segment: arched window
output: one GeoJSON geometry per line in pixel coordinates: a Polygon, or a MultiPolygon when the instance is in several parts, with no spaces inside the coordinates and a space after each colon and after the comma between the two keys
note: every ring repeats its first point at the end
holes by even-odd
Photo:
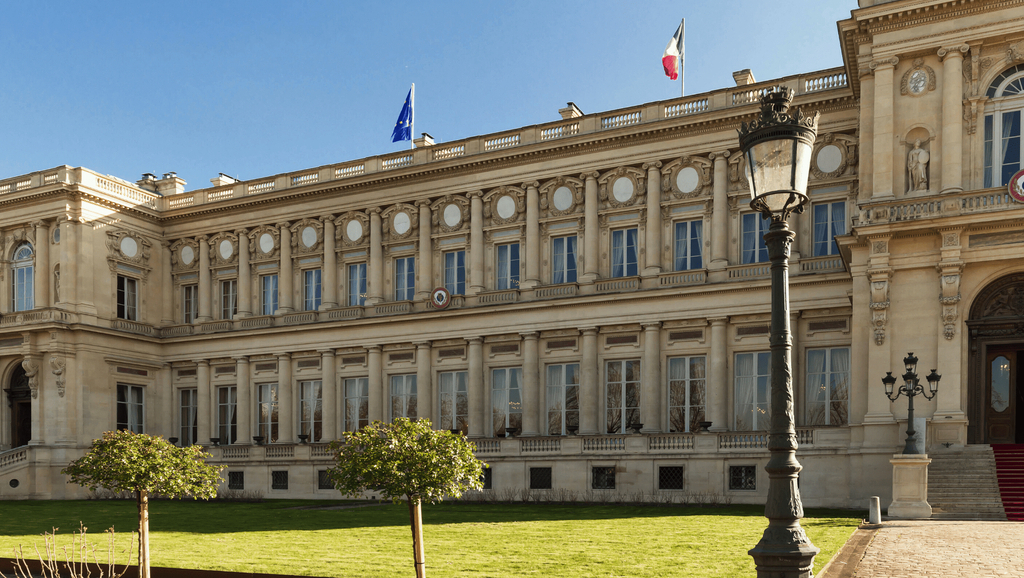
{"type": "Polygon", "coordinates": [[[986,105],[987,113],[984,119],[984,188],[1006,185],[1010,179],[1022,166],[1021,117],[1024,106],[1024,63],[1007,69],[990,83],[986,94],[990,100],[986,105]]]}
{"type": "Polygon", "coordinates": [[[12,311],[26,311],[34,308],[34,253],[31,244],[24,243],[15,248],[12,264],[12,311]]]}

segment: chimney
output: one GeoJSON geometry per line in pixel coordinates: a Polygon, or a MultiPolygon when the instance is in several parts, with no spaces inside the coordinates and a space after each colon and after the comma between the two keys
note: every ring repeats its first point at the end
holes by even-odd
{"type": "Polygon", "coordinates": [[[422,148],[427,147],[434,146],[435,142],[432,136],[427,133],[423,133],[421,138],[414,139],[414,146],[417,148],[422,148]]]}
{"type": "Polygon", "coordinates": [[[563,108],[558,111],[561,116],[563,120],[566,120],[583,116],[585,114],[572,102],[568,102],[567,107],[563,108]]]}
{"type": "Polygon", "coordinates": [[[179,194],[184,192],[186,183],[183,179],[178,178],[175,172],[164,173],[163,178],[155,181],[156,188],[156,192],[164,196],[174,195],[179,194]]]}
{"type": "Polygon", "coordinates": [[[214,178],[210,180],[214,187],[229,185],[236,183],[238,180],[223,173],[219,173],[219,176],[214,178]]]}
{"type": "Polygon", "coordinates": [[[744,69],[733,73],[733,77],[735,81],[737,86],[742,86],[757,83],[750,69],[744,69]]]}
{"type": "Polygon", "coordinates": [[[136,181],[136,185],[141,188],[155,193],[157,189],[157,179],[156,175],[149,173],[143,173],[141,180],[136,181]]]}

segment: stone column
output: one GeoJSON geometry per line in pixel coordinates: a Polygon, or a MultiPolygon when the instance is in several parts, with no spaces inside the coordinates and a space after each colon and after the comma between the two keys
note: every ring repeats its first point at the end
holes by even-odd
{"type": "Polygon", "coordinates": [[[467,339],[468,343],[468,379],[469,421],[469,437],[484,437],[484,426],[490,423],[490,416],[489,411],[485,411],[484,398],[483,354],[483,339],[479,337],[472,337],[467,339]]]}
{"type": "Polygon", "coordinates": [[[294,283],[292,255],[291,232],[290,224],[286,222],[276,224],[280,230],[280,253],[278,311],[274,314],[290,313],[294,311],[294,291],[293,287],[294,283]]]}
{"type": "Polygon", "coordinates": [[[728,420],[729,380],[728,366],[727,335],[728,317],[719,317],[708,319],[711,325],[710,334],[710,351],[706,383],[706,420],[712,422],[710,431],[726,431],[731,429],[728,420]]]}
{"type": "Polygon", "coordinates": [[[251,401],[252,397],[250,378],[249,360],[247,356],[238,356],[233,358],[236,363],[236,376],[237,398],[236,414],[237,418],[237,438],[236,443],[242,445],[252,445],[252,428],[251,419],[254,413],[254,408],[251,401]]]}
{"type": "Polygon", "coordinates": [[[24,356],[22,364],[28,378],[32,399],[30,404],[31,426],[29,445],[46,445],[46,413],[47,397],[44,385],[47,370],[43,367],[42,358],[36,354],[24,356]]]}
{"type": "Polygon", "coordinates": [[[212,320],[212,288],[208,236],[203,235],[195,238],[198,244],[199,250],[199,269],[198,273],[199,277],[198,298],[198,316],[196,321],[203,322],[212,320]]]}
{"type": "MultiPolygon", "coordinates": [[[[61,237],[62,252],[61,273],[62,279],[60,292],[62,301],[72,304],[72,310],[78,302],[78,286],[81,281],[78,276],[80,225],[77,217],[72,216],[62,225],[64,229],[61,237]]],[[[166,266],[170,267],[169,259],[166,266]]]]}
{"type": "Polygon", "coordinates": [[[657,433],[663,431],[661,424],[664,404],[660,394],[661,375],[660,366],[661,357],[660,322],[643,323],[644,335],[644,346],[642,362],[642,373],[643,379],[641,395],[641,420],[643,424],[642,433],[657,433]]]}
{"type": "Polygon", "coordinates": [[[541,265],[540,248],[541,244],[539,220],[539,197],[538,190],[539,182],[522,183],[527,192],[526,199],[526,216],[527,220],[526,229],[525,258],[526,266],[526,279],[521,285],[521,289],[533,289],[540,284],[541,274],[541,265]]]}
{"type": "Polygon", "coordinates": [[[857,172],[860,182],[858,193],[858,202],[870,201],[873,191],[872,163],[873,159],[874,129],[874,77],[870,67],[864,67],[859,70],[861,89],[859,124],[859,165],[857,172]]]}
{"type": "Polygon", "coordinates": [[[711,258],[708,267],[710,271],[724,271],[728,266],[729,236],[728,175],[728,159],[730,151],[724,150],[711,153],[710,158],[714,161],[713,184],[713,207],[711,227],[711,258]]]}
{"type": "Polygon", "coordinates": [[[584,273],[580,277],[580,283],[587,284],[593,284],[599,277],[600,254],[599,247],[599,227],[598,212],[599,206],[597,176],[600,174],[596,172],[582,173],[580,178],[585,180],[585,204],[584,239],[584,273]]]}
{"type": "MultiPolygon", "coordinates": [[[[167,326],[175,323],[173,307],[177,297],[174,290],[171,258],[170,243],[162,240],[160,252],[160,276],[162,297],[161,302],[161,325],[167,326]]],[[[62,293],[71,290],[66,281],[61,288],[62,293]]],[[[62,262],[61,267],[62,275],[67,273],[62,262]]],[[[68,298],[62,294],[61,299],[66,302],[68,298]]]]}
{"type": "Polygon", "coordinates": [[[368,282],[366,305],[376,305],[384,301],[384,279],[381,212],[379,208],[369,209],[370,219],[370,258],[368,266],[367,278],[368,282]]]}
{"type": "Polygon", "coordinates": [[[384,389],[382,370],[382,348],[379,346],[371,346],[367,348],[368,354],[368,391],[369,395],[368,404],[368,418],[370,422],[376,421],[384,421],[386,416],[384,414],[384,389]]]}
{"type": "Polygon", "coordinates": [[[422,304],[429,302],[431,292],[434,287],[432,257],[432,236],[430,202],[426,200],[417,201],[416,205],[419,209],[419,244],[417,272],[416,300],[422,304]]]}
{"type": "Polygon", "coordinates": [[[417,417],[430,420],[436,428],[437,424],[434,415],[434,408],[437,404],[434,393],[431,364],[431,341],[413,343],[417,347],[416,356],[417,378],[417,417]]]}
{"type": "MultiPolygon", "coordinates": [[[[940,183],[942,193],[956,193],[963,190],[962,182],[963,174],[962,162],[963,116],[962,92],[963,80],[963,56],[969,49],[969,45],[964,45],[939,49],[938,54],[943,63],[942,86],[942,120],[941,145],[941,179],[940,183]]],[[[931,191],[939,188],[930,186],[931,191]]]]}
{"type": "Polygon", "coordinates": [[[202,445],[209,444],[213,429],[211,399],[210,365],[208,360],[202,359],[195,361],[197,368],[197,406],[196,410],[197,430],[197,436],[196,443],[202,445]]]}
{"type": "Polygon", "coordinates": [[[296,443],[295,412],[293,403],[292,368],[290,353],[278,354],[278,392],[279,414],[279,443],[296,443]]]}
{"type": "MultiPolygon", "coordinates": [[[[543,398],[540,393],[539,342],[539,334],[535,332],[520,333],[523,339],[523,374],[522,417],[523,431],[521,432],[524,437],[533,437],[540,434],[539,423],[544,423],[538,419],[543,405],[543,398]]],[[[547,434],[546,427],[542,433],[547,434]]]]}
{"type": "Polygon", "coordinates": [[[582,336],[581,376],[579,393],[580,415],[580,425],[579,434],[584,435],[596,435],[599,431],[599,410],[601,406],[600,399],[600,369],[598,359],[598,327],[586,327],[580,329],[582,336]]]}
{"type": "Polygon", "coordinates": [[[484,291],[484,260],[483,209],[482,193],[478,191],[469,193],[471,204],[470,263],[470,283],[469,294],[474,295],[484,291]]]}
{"type": "Polygon", "coordinates": [[[43,221],[37,221],[33,223],[35,236],[34,293],[34,308],[43,308],[50,307],[50,271],[49,248],[50,244],[49,231],[49,225],[43,221]]]}
{"type": "Polygon", "coordinates": [[[893,105],[893,85],[894,69],[900,60],[894,56],[886,59],[874,61],[871,65],[875,73],[874,107],[875,115],[872,163],[873,185],[873,198],[892,197],[894,185],[893,172],[894,143],[893,138],[894,124],[893,105]]]}
{"type": "Polygon", "coordinates": [[[339,426],[341,420],[338,419],[339,411],[338,394],[337,396],[338,386],[336,376],[335,351],[331,349],[317,350],[321,355],[322,409],[322,431],[323,441],[339,439],[341,434],[339,426]]]}
{"type": "Polygon", "coordinates": [[[646,259],[645,266],[642,272],[642,277],[657,277],[662,272],[662,232],[661,197],[661,175],[660,168],[663,164],[659,161],[644,163],[643,168],[647,170],[647,197],[646,242],[645,253],[646,259]]]}
{"type": "Polygon", "coordinates": [[[238,238],[238,279],[237,292],[238,311],[235,317],[240,318],[250,317],[252,314],[252,300],[251,277],[250,265],[249,261],[248,232],[245,228],[234,231],[238,238]]]}
{"type": "MultiPolygon", "coordinates": [[[[339,307],[337,292],[338,286],[338,270],[336,252],[336,227],[332,214],[321,218],[324,228],[324,250],[322,270],[323,274],[322,293],[322,303],[318,310],[327,310],[339,307]]],[[[323,435],[328,435],[326,428],[323,435]]]]}

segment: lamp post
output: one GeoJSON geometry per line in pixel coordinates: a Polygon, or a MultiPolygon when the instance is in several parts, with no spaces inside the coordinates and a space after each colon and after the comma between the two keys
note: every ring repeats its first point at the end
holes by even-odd
{"type": "Polygon", "coordinates": [[[882,378],[887,397],[892,401],[896,401],[901,394],[908,397],[908,423],[907,436],[903,454],[922,454],[917,448],[917,433],[914,426],[914,397],[919,394],[924,396],[927,401],[935,397],[941,377],[934,368],[925,378],[928,383],[928,391],[921,385],[916,370],[918,359],[911,351],[904,360],[906,372],[903,376],[904,384],[897,389],[893,389],[898,378],[893,376],[891,372],[886,372],[886,377],[882,378]]]}
{"type": "Polygon", "coordinates": [[[771,456],[766,467],[769,482],[765,513],[769,523],[760,541],[749,553],[754,558],[758,578],[811,578],[814,556],[820,551],[809,540],[799,522],[803,514],[797,479],[802,468],[795,456],[797,445],[795,430],[791,361],[792,342],[789,323],[788,262],[794,234],[787,222],[789,215],[802,211],[807,200],[806,189],[819,112],[806,118],[798,108],[794,115],[787,111],[794,95],[791,89],[776,89],[762,96],[760,116],[749,124],[743,123],[739,132],[740,149],[746,160],[746,174],[751,192],[751,207],[772,221],[764,238],[769,253],[771,276],[771,310],[770,343],[771,351],[770,428],[768,446],[771,456]]]}

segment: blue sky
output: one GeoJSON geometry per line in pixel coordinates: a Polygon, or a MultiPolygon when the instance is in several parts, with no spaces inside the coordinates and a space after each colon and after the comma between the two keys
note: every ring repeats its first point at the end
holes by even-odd
{"type": "Polygon", "coordinates": [[[0,7],[4,31],[0,38],[0,180],[60,165],[84,166],[134,182],[145,172],[177,172],[193,189],[206,187],[219,172],[246,179],[403,150],[409,143],[390,143],[390,133],[411,83],[416,83],[416,133],[429,132],[440,143],[559,119],[557,110],[573,100],[586,114],[679,96],[679,84],[664,77],[659,59],[681,16],[686,18],[686,94],[694,94],[734,85],[731,72],[749,67],[759,81],[842,65],[836,22],[849,17],[856,0],[714,1],[543,0],[398,2],[140,1],[116,2],[5,2],[0,7]]]}

